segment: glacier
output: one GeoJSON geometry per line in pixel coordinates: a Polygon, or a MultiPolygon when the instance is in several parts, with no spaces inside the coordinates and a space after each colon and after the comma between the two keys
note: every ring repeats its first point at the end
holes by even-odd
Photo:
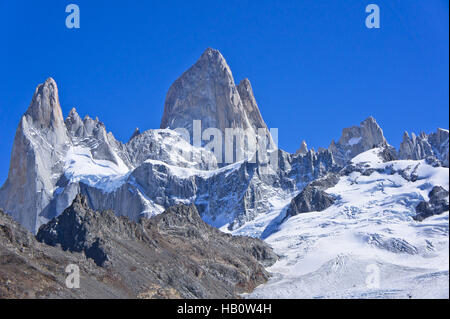
{"type": "MultiPolygon", "coordinates": [[[[425,161],[401,160],[384,163],[377,154],[381,149],[372,149],[357,156],[351,161],[367,170],[378,169],[369,175],[364,172],[355,172],[341,177],[337,185],[326,191],[339,199],[335,204],[322,212],[310,212],[289,218],[265,239],[282,258],[268,270],[273,274],[269,282],[256,288],[254,292],[244,296],[250,298],[449,298],[449,212],[431,217],[421,222],[413,220],[417,203],[422,200],[426,200],[433,185],[442,185],[445,189],[449,187],[448,168],[429,166],[425,161]],[[369,274],[366,268],[373,264],[379,271],[379,287],[368,287],[367,280],[369,274]],[[403,178],[399,171],[411,175],[414,171],[418,178],[414,181],[403,178]]],[[[271,221],[262,219],[260,224],[256,221],[237,230],[233,234],[254,234],[268,225],[271,221]]]]}

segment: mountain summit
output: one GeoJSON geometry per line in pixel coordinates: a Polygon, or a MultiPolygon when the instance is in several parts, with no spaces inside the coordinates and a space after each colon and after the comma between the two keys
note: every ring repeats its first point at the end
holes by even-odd
{"type": "Polygon", "coordinates": [[[10,212],[15,219],[20,221],[27,228],[33,230],[38,221],[38,214],[47,210],[52,196],[52,190],[56,182],[55,177],[62,173],[62,166],[61,157],[67,150],[69,139],[64,122],[59,101],[57,85],[52,78],[48,78],[45,82],[37,86],[30,105],[21,120],[16,131],[11,158],[8,179],[0,190],[0,202],[3,208],[10,212]]]}
{"type": "Polygon", "coordinates": [[[226,128],[235,128],[250,129],[251,133],[256,137],[260,127],[268,133],[267,126],[261,115],[249,80],[245,79],[236,87],[231,70],[222,54],[217,50],[208,48],[194,65],[181,75],[171,86],[167,94],[160,128],[183,128],[188,130],[192,138],[193,134],[193,120],[201,120],[202,130],[209,128],[218,128],[224,134],[226,128]]]}
{"type": "Polygon", "coordinates": [[[370,149],[381,146],[386,146],[387,142],[385,138],[382,130],[374,118],[371,116],[360,123],[360,126],[354,126],[343,129],[341,138],[336,144],[333,140],[328,149],[332,152],[335,159],[338,164],[343,165],[357,155],[370,149]]]}

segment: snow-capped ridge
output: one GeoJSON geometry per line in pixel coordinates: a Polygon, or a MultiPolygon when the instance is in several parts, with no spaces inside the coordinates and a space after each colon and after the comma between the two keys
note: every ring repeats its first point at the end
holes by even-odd
{"type": "MultiPolygon", "coordinates": [[[[336,199],[335,203],[321,212],[308,212],[289,217],[265,238],[282,258],[268,270],[274,274],[268,283],[257,288],[253,293],[245,296],[252,298],[396,298],[448,298],[448,273],[449,231],[448,212],[429,217],[422,222],[415,221],[416,207],[421,202],[430,200],[428,195],[432,189],[449,189],[448,168],[431,166],[424,160],[402,160],[384,161],[382,154],[384,147],[379,147],[359,154],[341,171],[338,183],[324,191],[336,199]],[[372,288],[367,285],[367,276],[374,268],[380,272],[380,286],[372,288]]],[[[238,228],[235,233],[243,234],[238,228]]]]}
{"type": "Polygon", "coordinates": [[[432,157],[440,161],[443,166],[448,167],[449,165],[449,131],[444,129],[438,128],[436,132],[428,134],[422,132],[418,136],[412,132],[410,137],[407,131],[404,133],[402,142],[399,149],[399,158],[404,159],[413,159],[415,160],[424,159],[428,157],[432,157]]]}

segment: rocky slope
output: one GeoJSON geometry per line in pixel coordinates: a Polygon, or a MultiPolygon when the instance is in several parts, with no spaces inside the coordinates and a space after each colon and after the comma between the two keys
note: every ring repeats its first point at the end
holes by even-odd
{"type": "Polygon", "coordinates": [[[294,197],[290,204],[286,214],[286,218],[294,216],[298,214],[317,211],[317,212],[325,210],[335,202],[335,198],[331,195],[325,192],[325,190],[334,186],[338,183],[339,177],[337,174],[331,173],[306,185],[298,195],[294,197]]]}
{"type": "Polygon", "coordinates": [[[209,226],[202,221],[194,206],[176,206],[156,217],[135,223],[124,217],[117,217],[112,211],[96,212],[90,209],[84,196],[78,195],[72,205],[57,218],[41,227],[36,238],[5,214],[0,211],[0,296],[4,298],[15,297],[45,298],[49,297],[96,298],[236,298],[240,293],[249,292],[268,279],[268,274],[263,268],[274,263],[277,257],[267,245],[257,239],[231,236],[209,226]],[[80,266],[81,280],[79,289],[69,289],[65,287],[65,268],[69,263],[80,266]]]}

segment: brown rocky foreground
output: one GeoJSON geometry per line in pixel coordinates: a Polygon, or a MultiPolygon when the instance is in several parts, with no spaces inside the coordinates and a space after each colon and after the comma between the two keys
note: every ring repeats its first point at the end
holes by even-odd
{"type": "Polygon", "coordinates": [[[117,217],[112,211],[96,212],[90,209],[84,196],[78,195],[71,206],[59,216],[41,227],[36,237],[0,210],[0,298],[236,298],[242,293],[251,291],[258,285],[266,282],[269,276],[264,267],[273,264],[277,258],[270,247],[260,240],[248,237],[237,237],[226,234],[208,225],[202,221],[194,205],[189,206],[181,205],[170,208],[160,215],[149,219],[141,219],[137,224],[124,217],[117,217]],[[70,289],[66,287],[66,268],[71,263],[80,268],[80,288],[70,289]]]}

